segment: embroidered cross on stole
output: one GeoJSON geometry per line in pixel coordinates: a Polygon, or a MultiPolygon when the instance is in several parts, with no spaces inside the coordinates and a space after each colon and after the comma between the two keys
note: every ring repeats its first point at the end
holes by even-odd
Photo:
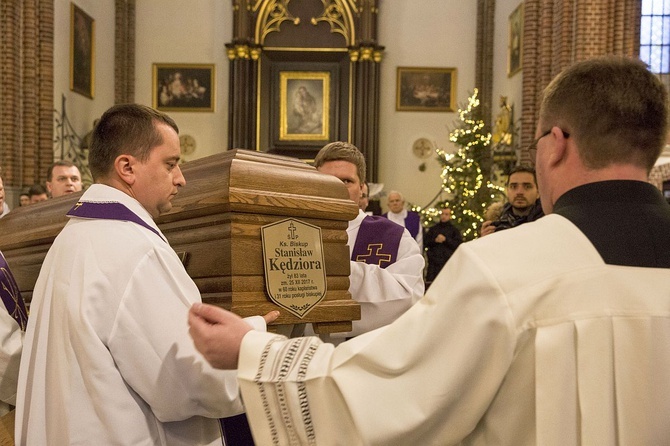
{"type": "Polygon", "coordinates": [[[377,216],[366,216],[361,223],[351,256],[352,261],[362,262],[370,264],[374,264],[384,268],[396,262],[401,238],[404,231],[403,227],[383,217],[377,216]]]}
{"type": "Polygon", "coordinates": [[[11,272],[4,256],[0,252],[0,296],[8,313],[15,319],[22,330],[25,331],[28,317],[25,303],[20,293],[19,288],[11,272]]]}

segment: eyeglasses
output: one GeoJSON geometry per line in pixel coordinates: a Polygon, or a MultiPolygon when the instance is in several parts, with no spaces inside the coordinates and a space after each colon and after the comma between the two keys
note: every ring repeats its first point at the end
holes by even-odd
{"type": "MultiPolygon", "coordinates": [[[[550,134],[553,128],[553,127],[548,130],[544,132],[530,144],[527,148],[529,154],[533,163],[535,163],[537,151],[537,145],[540,139],[544,138],[550,134]]],[[[567,132],[561,129],[564,138],[569,138],[570,134],[567,132]]]]}

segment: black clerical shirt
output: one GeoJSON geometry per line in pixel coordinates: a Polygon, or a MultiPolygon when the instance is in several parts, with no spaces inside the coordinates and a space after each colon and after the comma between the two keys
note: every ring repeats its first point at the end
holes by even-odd
{"type": "Polygon", "coordinates": [[[587,184],[573,189],[562,195],[554,205],[554,212],[568,219],[584,233],[594,246],[607,264],[647,267],[670,268],[670,205],[666,202],[658,189],[647,182],[623,180],[614,180],[587,184]]]}

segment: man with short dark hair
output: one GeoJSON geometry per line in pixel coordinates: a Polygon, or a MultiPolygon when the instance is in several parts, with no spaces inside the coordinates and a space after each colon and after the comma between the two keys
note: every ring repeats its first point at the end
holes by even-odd
{"type": "Polygon", "coordinates": [[[576,63],[559,74],[545,90],[530,156],[536,155],[537,176],[545,218],[460,245],[423,298],[394,323],[332,349],[315,338],[287,339],[250,330],[238,317],[217,307],[195,304],[190,313],[191,333],[198,348],[215,367],[233,368],[239,364],[238,377],[255,440],[260,444],[339,444],[598,445],[602,444],[649,445],[670,444],[670,230],[670,209],[659,190],[648,182],[648,175],[665,144],[668,128],[668,94],[662,82],[639,60],[606,57],[576,63]]]}
{"type": "Polygon", "coordinates": [[[506,187],[506,191],[508,202],[503,206],[502,211],[497,220],[484,221],[479,235],[484,236],[500,230],[507,229],[518,226],[525,223],[534,221],[540,218],[544,215],[541,204],[535,170],[531,167],[520,165],[514,167],[509,173],[506,187]]]}
{"type": "Polygon", "coordinates": [[[82,189],[82,183],[81,174],[77,166],[72,162],[65,160],[60,160],[53,163],[48,169],[47,176],[46,187],[52,198],[54,198],[81,191],[82,189]]]}
{"type": "MultiPolygon", "coordinates": [[[[170,117],[149,107],[135,104],[113,106],[104,113],[93,131],[89,160],[95,182],[68,213],[69,220],[48,251],[34,289],[17,395],[16,444],[222,445],[221,430],[218,418],[240,414],[243,408],[234,374],[212,369],[195,349],[187,332],[186,315],[191,304],[202,301],[198,289],[153,219],[172,209],[172,200],[186,183],[179,166],[180,144],[177,125],[170,117]]],[[[264,329],[263,319],[255,317],[256,322],[264,329]]],[[[279,314],[275,311],[267,320],[273,320],[279,314]]]]}
{"type": "MultiPolygon", "coordinates": [[[[347,230],[350,261],[349,291],[354,299],[361,304],[361,319],[353,322],[352,332],[331,334],[329,340],[333,342],[361,334],[391,323],[415,303],[424,293],[423,269],[425,262],[419,248],[408,231],[404,227],[379,216],[368,216],[359,208],[358,216],[349,223],[347,230]]],[[[366,177],[366,165],[364,156],[355,145],[344,142],[333,142],[323,147],[315,158],[314,164],[318,171],[335,176],[342,181],[347,188],[351,200],[358,204],[361,196],[366,177]]]]}
{"type": "Polygon", "coordinates": [[[28,200],[29,204],[34,204],[42,201],[46,201],[48,198],[48,196],[46,188],[40,184],[35,184],[29,188],[28,193],[28,200]]]}

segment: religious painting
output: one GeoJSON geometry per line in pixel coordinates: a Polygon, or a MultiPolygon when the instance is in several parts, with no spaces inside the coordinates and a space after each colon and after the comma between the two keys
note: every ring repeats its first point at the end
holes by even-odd
{"type": "Polygon", "coordinates": [[[330,119],[330,71],[280,71],[279,76],[279,137],[280,141],[324,141],[329,139],[330,119]]]}
{"type": "Polygon", "coordinates": [[[456,68],[407,67],[397,67],[396,111],[417,111],[450,112],[455,111],[456,68]]]}
{"type": "Polygon", "coordinates": [[[512,76],[521,70],[522,64],[523,23],[523,3],[520,3],[509,17],[509,32],[508,55],[508,77],[512,76]]]}
{"type": "Polygon", "coordinates": [[[162,111],[210,112],[215,111],[215,64],[164,64],[154,63],[152,81],[153,107],[162,111]]]}
{"type": "Polygon", "coordinates": [[[70,53],[70,89],[91,99],[94,97],[94,68],[95,46],[94,42],[95,34],[95,21],[74,3],[71,3],[70,53]]]}

